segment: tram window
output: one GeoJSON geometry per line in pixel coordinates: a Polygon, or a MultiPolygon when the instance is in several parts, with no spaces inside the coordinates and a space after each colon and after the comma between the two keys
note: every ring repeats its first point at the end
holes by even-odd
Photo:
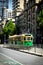
{"type": "Polygon", "coordinates": [[[13,40],[11,42],[13,45],[13,40]]]}
{"type": "Polygon", "coordinates": [[[21,41],[21,37],[18,37],[18,40],[21,41]]]}
{"type": "Polygon", "coordinates": [[[31,39],[32,41],[32,36],[31,39]]]}
{"type": "Polygon", "coordinates": [[[27,40],[30,40],[30,37],[27,37],[27,40]]]}
{"type": "Polygon", "coordinates": [[[24,37],[24,40],[26,40],[26,37],[24,37]]]}

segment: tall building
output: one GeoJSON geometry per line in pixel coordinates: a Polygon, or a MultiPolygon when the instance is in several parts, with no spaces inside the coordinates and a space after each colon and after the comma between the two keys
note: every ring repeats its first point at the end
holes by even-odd
{"type": "Polygon", "coordinates": [[[13,10],[13,18],[15,18],[15,17],[20,15],[20,14],[24,9],[24,0],[12,0],[13,10]]]}
{"type": "MultiPolygon", "coordinates": [[[[42,5],[41,2],[42,0],[25,0],[24,5],[24,11],[22,11],[22,12],[18,17],[18,21],[15,21],[18,23],[16,24],[20,26],[18,26],[22,34],[23,33],[27,33],[25,32],[30,33],[32,33],[34,37],[34,38],[36,42],[37,29],[37,17],[38,13],[40,10],[42,5]]],[[[43,3],[43,2],[42,2],[42,3],[43,3]]]]}
{"type": "Polygon", "coordinates": [[[12,19],[12,11],[13,10],[4,8],[4,19],[9,20],[7,19],[12,19]]]}
{"type": "Polygon", "coordinates": [[[4,19],[3,15],[4,13],[4,7],[8,8],[8,0],[0,0],[0,15],[1,19],[4,19]]]}
{"type": "MultiPolygon", "coordinates": [[[[28,2],[26,3],[26,6],[25,6],[26,9],[25,9],[24,15],[26,16],[24,18],[26,19],[25,22],[27,25],[26,26],[27,27],[27,32],[32,33],[34,37],[34,41],[36,41],[36,35],[37,35],[37,15],[39,14],[37,12],[39,12],[41,10],[41,5],[43,4],[43,1],[42,0],[28,0],[28,2]],[[42,3],[41,3],[42,2],[42,3]],[[26,7],[27,6],[27,7],[26,7]],[[27,20],[27,21],[26,20],[27,20]]],[[[26,29],[26,28],[25,29],[26,29]]]]}

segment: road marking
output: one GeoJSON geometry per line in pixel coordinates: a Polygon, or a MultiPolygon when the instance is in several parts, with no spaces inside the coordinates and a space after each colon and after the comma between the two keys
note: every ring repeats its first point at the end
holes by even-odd
{"type": "Polygon", "coordinates": [[[8,56],[6,54],[0,53],[2,55],[6,57],[15,62],[21,64],[19,65],[24,65],[19,62],[8,56]]]}

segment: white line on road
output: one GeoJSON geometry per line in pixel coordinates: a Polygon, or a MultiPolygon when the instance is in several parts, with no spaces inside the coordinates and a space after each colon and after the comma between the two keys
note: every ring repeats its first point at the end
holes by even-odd
{"type": "Polygon", "coordinates": [[[8,56],[6,54],[0,53],[2,55],[6,57],[15,62],[21,64],[19,65],[24,65],[19,62],[8,56]]]}

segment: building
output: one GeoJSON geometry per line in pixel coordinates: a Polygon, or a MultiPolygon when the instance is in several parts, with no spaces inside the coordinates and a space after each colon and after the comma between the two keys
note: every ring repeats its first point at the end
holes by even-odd
{"type": "MultiPolygon", "coordinates": [[[[2,27],[6,26],[5,25],[8,21],[8,20],[12,19],[12,10],[8,9],[7,10],[5,6],[4,8],[3,19],[3,21],[1,21],[0,22],[4,24],[3,25],[2,27]]],[[[1,17],[0,19],[1,20],[1,17]]],[[[14,20],[14,19],[13,18],[13,20],[14,20]]],[[[0,24],[0,26],[1,26],[1,25],[0,24]]]]}
{"type": "MultiPolygon", "coordinates": [[[[17,15],[17,11],[14,12],[16,12],[15,16],[16,14],[15,18],[16,16],[16,24],[19,25],[18,27],[20,31],[20,33],[32,33],[34,37],[34,42],[36,42],[37,30],[37,18],[38,12],[41,10],[39,10],[41,7],[41,1],[42,1],[42,5],[43,3],[43,1],[42,0],[25,0],[26,1],[23,0],[23,1],[24,6],[22,7],[24,7],[22,11],[21,9],[20,15],[17,16],[16,13],[17,15]],[[40,6],[40,7],[39,8],[39,6],[40,6]]],[[[18,0],[17,1],[15,0],[17,3],[18,0]]],[[[18,1],[20,1],[23,2],[20,0],[18,1]]],[[[16,10],[18,9],[17,7],[16,10]]],[[[15,2],[14,1],[14,3],[15,3],[15,2]]],[[[19,4],[19,6],[20,6],[20,5],[19,4]]],[[[15,9],[14,8],[14,10],[15,10],[15,9]]]]}
{"type": "Polygon", "coordinates": [[[7,19],[12,19],[12,10],[4,8],[4,16],[3,14],[4,18],[4,19],[9,20],[7,19]]]}
{"type": "Polygon", "coordinates": [[[8,8],[8,0],[0,0],[0,15],[1,19],[3,19],[4,9],[4,7],[8,8]]]}
{"type": "MultiPolygon", "coordinates": [[[[28,2],[28,0],[12,0],[12,5],[13,5],[13,13],[12,14],[13,14],[13,18],[15,18],[16,23],[18,25],[18,22],[21,22],[19,24],[21,26],[19,30],[22,32],[23,34],[25,30],[23,29],[27,27],[24,27],[25,25],[23,23],[27,24],[24,21],[23,19],[27,15],[23,14],[24,10],[26,9],[27,6],[26,6],[26,3],[28,2]],[[26,7],[25,6],[26,6],[26,7]],[[19,20],[20,19],[20,20],[19,20]],[[23,21],[22,20],[23,20],[23,21]],[[23,24],[23,25],[22,24],[23,24]],[[23,30],[24,30],[24,31],[23,30]]],[[[28,21],[25,19],[25,21],[28,21]]]]}
{"type": "Polygon", "coordinates": [[[34,41],[36,42],[37,34],[37,17],[38,13],[41,9],[42,6],[41,6],[43,3],[43,1],[41,0],[28,0],[28,2],[26,4],[24,15],[25,20],[23,21],[28,25],[24,26],[27,27],[23,29],[26,29],[27,28],[26,32],[27,30],[27,33],[32,33],[34,37],[34,41]],[[26,20],[27,20],[27,21],[26,22],[26,20]]]}
{"type": "Polygon", "coordinates": [[[13,10],[13,18],[15,18],[15,17],[20,15],[20,13],[24,10],[24,6],[25,0],[12,0],[13,10]]]}
{"type": "Polygon", "coordinates": [[[23,30],[24,24],[24,16],[23,12],[18,16],[16,18],[16,23],[18,30],[18,34],[24,33],[24,28],[23,30]]]}

